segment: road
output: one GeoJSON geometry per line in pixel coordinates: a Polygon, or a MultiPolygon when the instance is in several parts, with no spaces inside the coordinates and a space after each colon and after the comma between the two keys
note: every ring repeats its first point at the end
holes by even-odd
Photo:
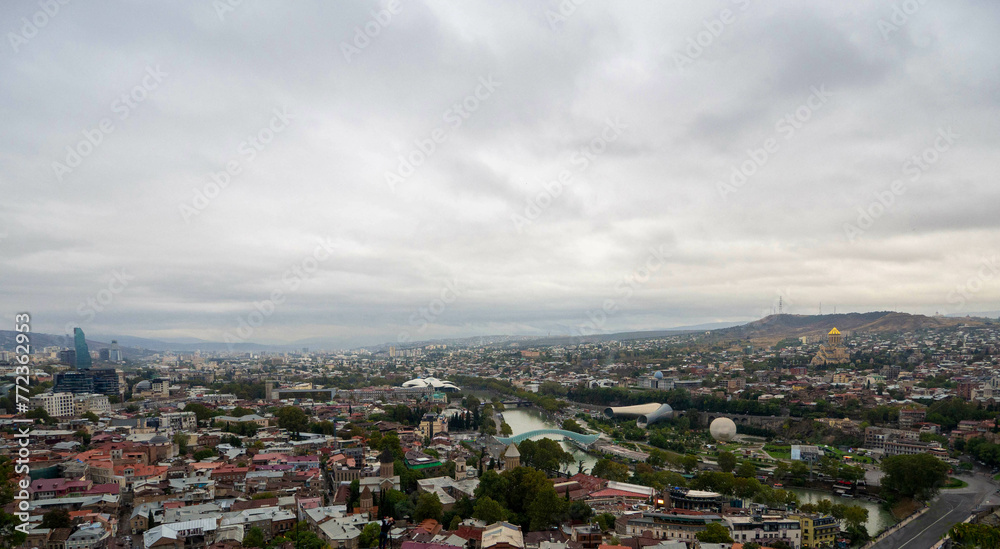
{"type": "Polygon", "coordinates": [[[941,491],[937,499],[932,502],[929,510],[924,514],[893,534],[879,541],[872,549],[926,549],[938,542],[953,525],[966,519],[979,505],[1000,505],[1000,494],[996,494],[997,486],[984,474],[968,474],[958,477],[969,483],[968,487],[941,491]]]}

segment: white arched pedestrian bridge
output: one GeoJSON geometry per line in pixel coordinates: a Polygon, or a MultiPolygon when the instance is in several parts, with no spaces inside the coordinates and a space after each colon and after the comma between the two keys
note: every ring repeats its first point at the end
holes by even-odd
{"type": "Polygon", "coordinates": [[[600,435],[596,434],[588,435],[560,429],[543,429],[525,432],[511,437],[497,437],[497,440],[505,444],[513,443],[517,444],[523,441],[537,436],[550,435],[557,435],[566,437],[571,439],[582,445],[589,446],[598,440],[600,435]]]}

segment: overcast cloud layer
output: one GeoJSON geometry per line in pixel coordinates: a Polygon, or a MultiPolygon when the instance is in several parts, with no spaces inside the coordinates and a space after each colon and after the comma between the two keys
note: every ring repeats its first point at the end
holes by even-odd
{"type": "Polygon", "coordinates": [[[1000,4],[993,2],[662,2],[626,3],[533,1],[424,3],[223,1],[217,2],[70,2],[55,9],[30,2],[0,3],[0,278],[0,312],[31,312],[35,331],[61,333],[75,324],[92,333],[281,342],[318,338],[344,345],[487,334],[578,334],[759,318],[783,301],[785,313],[897,310],[943,314],[1000,309],[997,159],[1000,134],[1000,4]]]}

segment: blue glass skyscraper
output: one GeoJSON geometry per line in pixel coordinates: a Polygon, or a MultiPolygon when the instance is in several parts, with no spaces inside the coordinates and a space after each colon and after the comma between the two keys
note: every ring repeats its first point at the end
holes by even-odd
{"type": "Polygon", "coordinates": [[[86,341],[84,333],[81,328],[77,327],[74,330],[76,357],[76,362],[75,366],[78,371],[83,371],[90,370],[92,366],[92,361],[86,341]]]}

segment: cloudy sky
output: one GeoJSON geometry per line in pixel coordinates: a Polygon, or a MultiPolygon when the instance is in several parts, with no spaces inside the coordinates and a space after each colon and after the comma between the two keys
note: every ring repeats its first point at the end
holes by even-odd
{"type": "Polygon", "coordinates": [[[578,334],[757,319],[783,301],[785,313],[887,310],[949,314],[1000,309],[997,160],[1000,119],[1000,6],[993,2],[628,2],[529,0],[497,2],[279,2],[221,0],[200,2],[2,3],[0,11],[0,308],[12,328],[14,312],[30,311],[36,332],[60,333],[77,324],[91,333],[272,343],[318,338],[344,345],[488,334],[578,334]]]}

